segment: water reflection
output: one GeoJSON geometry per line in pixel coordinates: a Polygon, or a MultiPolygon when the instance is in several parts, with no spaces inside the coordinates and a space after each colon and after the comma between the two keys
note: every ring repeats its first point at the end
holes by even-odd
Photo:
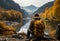
{"type": "Polygon", "coordinates": [[[29,27],[31,20],[31,18],[24,18],[23,20],[27,21],[28,22],[24,24],[20,29],[18,33],[23,33],[21,32],[27,33],[27,31],[29,27]]]}

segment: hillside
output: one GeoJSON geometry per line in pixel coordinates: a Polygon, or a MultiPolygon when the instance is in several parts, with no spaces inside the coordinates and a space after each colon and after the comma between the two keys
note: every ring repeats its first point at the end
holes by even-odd
{"type": "MultiPolygon", "coordinates": [[[[15,10],[16,12],[21,12],[18,14],[16,13],[17,15],[22,15],[22,18],[25,18],[28,17],[30,15],[26,11],[20,8],[19,4],[16,3],[13,0],[0,0],[0,8],[3,8],[4,10],[7,10],[9,12],[10,10],[15,13],[15,10]]],[[[11,20],[11,18],[5,20],[14,21],[18,22],[22,20],[19,19],[19,16],[17,17],[17,19],[16,18],[15,19],[12,18],[12,20],[11,20]],[[16,19],[16,20],[15,19],[16,19]]],[[[24,20],[23,24],[25,24],[27,22],[24,20]]],[[[12,16],[13,17],[13,16],[12,16]]]]}
{"type": "Polygon", "coordinates": [[[21,9],[21,10],[23,17],[24,18],[29,17],[28,11],[27,13],[25,10],[21,9]]]}
{"type": "Polygon", "coordinates": [[[16,33],[16,28],[19,28],[20,29],[21,26],[22,26],[22,19],[24,16],[23,16],[25,13],[23,13],[23,12],[26,12],[22,10],[18,4],[11,0],[0,0],[0,21],[2,21],[0,22],[2,26],[0,27],[1,28],[0,30],[2,31],[2,33],[0,33],[2,35],[4,34],[4,35],[15,34],[16,33]],[[19,24],[18,27],[16,25],[17,25],[17,22],[19,24]],[[15,26],[12,26],[12,24],[15,26]],[[7,26],[6,24],[8,24],[7,26]],[[7,30],[5,30],[6,28],[7,30]],[[14,24],[14,23],[16,23],[14,24]],[[23,12],[22,11],[23,11],[23,12]],[[2,23],[1,22],[2,22],[2,23]],[[16,24],[16,25],[15,24],[16,24]],[[3,29],[2,28],[3,28],[3,29]],[[14,29],[15,29],[15,30],[14,29]],[[5,33],[4,32],[5,32],[5,33]]]}
{"type": "Polygon", "coordinates": [[[52,6],[53,6],[54,1],[50,1],[52,2],[49,2],[40,7],[40,8],[33,13],[34,14],[36,14],[44,12],[46,7],[49,8],[52,6]]]}
{"type": "Polygon", "coordinates": [[[46,29],[49,33],[50,37],[53,38],[56,33],[56,28],[60,22],[60,0],[55,0],[55,1],[53,5],[54,6],[52,6],[49,8],[46,7],[44,12],[42,13],[40,13],[40,17],[46,19],[44,20],[48,20],[49,21],[44,21],[45,23],[46,29]]]}
{"type": "Polygon", "coordinates": [[[0,9],[0,20],[12,21],[19,22],[20,22],[20,21],[23,17],[21,12],[14,10],[5,10],[1,8],[0,9]],[[2,9],[2,10],[1,11],[1,9],[2,9]]]}
{"type": "Polygon", "coordinates": [[[5,8],[3,9],[12,10],[10,9],[16,10],[20,10],[20,9],[19,5],[14,2],[15,1],[9,0],[0,0],[0,7],[5,8]]]}
{"type": "Polygon", "coordinates": [[[27,17],[28,13],[24,10],[20,8],[19,4],[16,3],[12,0],[0,0],[0,7],[5,9],[8,10],[16,10],[22,12],[23,17],[27,17]]]}
{"type": "Polygon", "coordinates": [[[51,22],[53,19],[54,21],[60,21],[60,12],[59,11],[60,11],[60,4],[59,4],[60,3],[59,0],[55,0],[54,5],[49,8],[47,7],[45,8],[45,11],[42,14],[39,14],[45,18],[48,18],[51,22]],[[45,16],[44,16],[45,15],[45,16]],[[54,20],[55,19],[55,20],[54,20]]]}
{"type": "Polygon", "coordinates": [[[39,8],[33,5],[27,6],[26,7],[21,7],[22,9],[26,10],[29,14],[33,14],[39,8]],[[27,11],[28,10],[28,11],[27,11]]]}

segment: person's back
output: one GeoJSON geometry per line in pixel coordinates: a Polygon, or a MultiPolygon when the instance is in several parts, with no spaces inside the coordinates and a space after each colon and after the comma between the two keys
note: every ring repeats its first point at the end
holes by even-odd
{"type": "Polygon", "coordinates": [[[35,20],[31,22],[29,30],[30,29],[31,30],[33,35],[35,36],[33,37],[43,37],[44,35],[44,28],[45,30],[44,24],[42,20],[35,20]]]}
{"type": "Polygon", "coordinates": [[[56,30],[56,36],[57,40],[60,40],[60,24],[58,24],[58,26],[56,30]]]}

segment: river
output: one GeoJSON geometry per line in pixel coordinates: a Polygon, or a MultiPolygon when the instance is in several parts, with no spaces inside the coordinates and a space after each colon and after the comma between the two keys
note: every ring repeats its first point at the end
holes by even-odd
{"type": "Polygon", "coordinates": [[[24,25],[23,25],[17,33],[23,33],[21,32],[27,33],[27,31],[29,27],[31,20],[30,20],[24,25]]]}

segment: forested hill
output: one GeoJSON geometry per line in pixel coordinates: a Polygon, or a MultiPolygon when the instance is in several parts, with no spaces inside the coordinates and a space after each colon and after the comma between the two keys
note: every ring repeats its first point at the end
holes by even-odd
{"type": "Polygon", "coordinates": [[[32,14],[35,14],[44,12],[46,8],[50,8],[52,5],[53,7],[54,1],[50,1],[52,2],[49,2],[40,7],[37,11],[32,14]]]}
{"type": "Polygon", "coordinates": [[[0,7],[4,8],[6,10],[16,10],[21,12],[23,16],[23,17],[27,17],[28,13],[24,10],[20,8],[19,4],[16,3],[12,0],[0,0],[0,7]]]}

